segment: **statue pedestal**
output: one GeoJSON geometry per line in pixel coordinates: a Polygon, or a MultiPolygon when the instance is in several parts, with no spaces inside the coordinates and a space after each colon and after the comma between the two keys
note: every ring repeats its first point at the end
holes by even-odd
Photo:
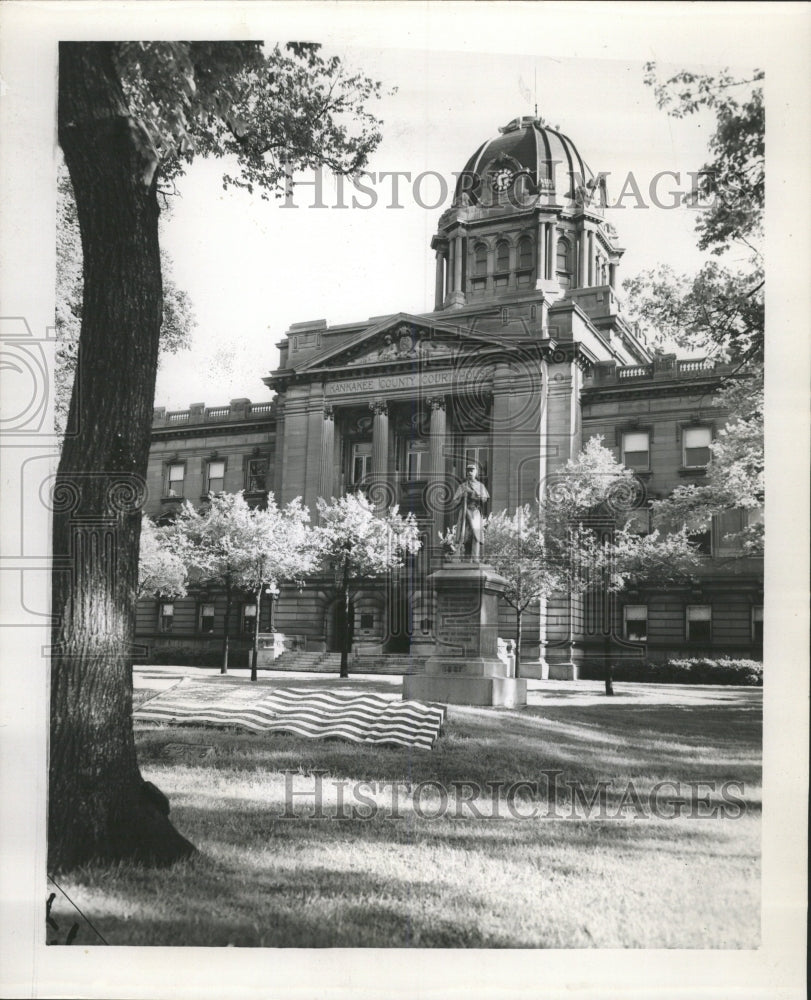
{"type": "Polygon", "coordinates": [[[433,655],[426,661],[425,674],[403,677],[403,697],[407,699],[469,705],[515,707],[526,705],[526,680],[510,676],[507,665],[497,657],[498,601],[506,582],[491,568],[479,562],[449,562],[429,578],[436,592],[436,641],[433,655]]]}

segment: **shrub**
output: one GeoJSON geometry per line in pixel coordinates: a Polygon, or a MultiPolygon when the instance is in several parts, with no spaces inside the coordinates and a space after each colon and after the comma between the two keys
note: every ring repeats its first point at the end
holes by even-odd
{"type": "MultiPolygon", "coordinates": [[[[759,686],[763,684],[763,666],[761,662],[748,659],[724,657],[716,658],[698,657],[694,658],[672,658],[662,662],[657,662],[627,659],[615,662],[613,666],[613,679],[619,681],[660,683],[759,686]]],[[[588,660],[582,665],[581,678],[600,680],[604,679],[604,663],[600,660],[588,660]]]]}

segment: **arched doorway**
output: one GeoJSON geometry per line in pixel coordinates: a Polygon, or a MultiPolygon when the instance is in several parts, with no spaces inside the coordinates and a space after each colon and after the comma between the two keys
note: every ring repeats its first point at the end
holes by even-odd
{"type": "Polygon", "coordinates": [[[383,646],[383,653],[406,654],[410,651],[411,643],[411,599],[410,595],[405,587],[396,587],[390,594],[388,605],[388,617],[386,637],[383,646]]]}
{"type": "Polygon", "coordinates": [[[349,631],[349,645],[351,649],[354,615],[354,606],[350,600],[349,621],[345,623],[344,602],[336,597],[326,610],[325,619],[325,644],[328,652],[342,652],[347,628],[349,631]]]}

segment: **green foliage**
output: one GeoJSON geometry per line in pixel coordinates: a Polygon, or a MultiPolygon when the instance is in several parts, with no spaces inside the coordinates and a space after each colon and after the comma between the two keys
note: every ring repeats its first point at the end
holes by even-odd
{"type": "Polygon", "coordinates": [[[672,117],[683,118],[706,109],[715,113],[716,127],[708,142],[711,158],[701,169],[696,190],[685,197],[688,203],[712,201],[712,207],[700,214],[697,223],[699,248],[719,255],[727,249],[730,241],[741,241],[750,246],[762,238],[765,194],[765,124],[762,83],[765,73],[755,69],[750,78],[734,78],[726,68],[716,75],[699,74],[684,70],[663,82],[658,81],[655,62],[646,65],[645,83],[654,88],[657,104],[672,117]]]}
{"type": "MultiPolygon", "coordinates": [[[[751,659],[726,657],[714,658],[707,657],[687,658],[670,658],[662,662],[626,659],[616,661],[612,668],[614,681],[672,684],[687,684],[763,686],[763,663],[751,659]]],[[[602,679],[604,672],[604,662],[600,661],[586,661],[581,670],[581,678],[586,679],[602,679]]]]}
{"type": "Polygon", "coordinates": [[[381,95],[381,85],[362,74],[348,72],[338,56],[322,57],[318,43],[290,43],[265,50],[259,43],[187,42],[131,42],[118,45],[117,60],[122,82],[134,115],[144,126],[146,139],[160,160],[161,180],[174,180],[195,155],[236,157],[238,171],[224,175],[224,188],[231,185],[259,192],[262,198],[281,191],[288,171],[325,165],[334,173],[351,175],[363,168],[381,140],[380,122],[367,108],[367,103],[381,95]]]}

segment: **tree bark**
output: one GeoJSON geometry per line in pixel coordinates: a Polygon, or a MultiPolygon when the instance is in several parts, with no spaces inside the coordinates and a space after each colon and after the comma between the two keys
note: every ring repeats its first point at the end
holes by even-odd
{"type": "Polygon", "coordinates": [[[51,722],[49,756],[49,870],[68,869],[91,859],[131,859],[166,865],[196,850],[168,821],[166,798],[140,776],[132,723],[132,666],[140,528],[151,427],[162,297],[157,225],[156,162],[127,110],[110,43],[60,43],[59,136],[74,190],[82,239],[84,286],[80,371],[73,389],[68,424],[76,433],[65,438],[54,490],[52,613],[54,617],[51,669],[51,722]]]}
{"type": "Polygon", "coordinates": [[[262,587],[261,583],[256,592],[256,612],[253,641],[251,653],[251,681],[258,681],[258,676],[257,667],[258,661],[259,631],[261,608],[261,601],[262,587]]]}
{"type": "Polygon", "coordinates": [[[522,639],[523,623],[523,609],[517,609],[516,613],[517,617],[516,639],[515,658],[515,671],[514,675],[517,679],[520,675],[520,652],[522,639]]]}
{"type": "Polygon", "coordinates": [[[229,579],[225,583],[226,597],[226,606],[224,622],[224,633],[222,649],[221,670],[221,675],[228,674],[230,626],[233,602],[232,597],[232,586],[229,579]]]}

